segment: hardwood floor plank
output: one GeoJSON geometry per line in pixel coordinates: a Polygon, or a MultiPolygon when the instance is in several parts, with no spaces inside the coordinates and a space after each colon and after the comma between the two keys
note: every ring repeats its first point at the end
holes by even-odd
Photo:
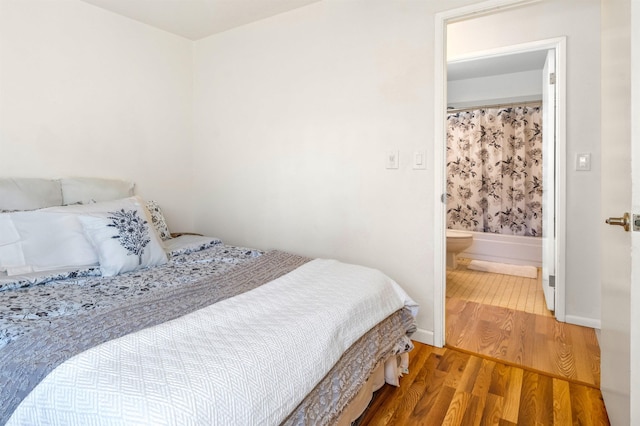
{"type": "MultiPolygon", "coordinates": [[[[592,388],[588,387],[583,387],[586,394],[586,398],[589,402],[588,409],[591,415],[594,424],[599,425],[609,425],[609,420],[603,398],[601,392],[597,389],[592,388]]],[[[574,386],[580,386],[575,384],[574,384],[574,386]]]]}
{"type": "Polygon", "coordinates": [[[492,373],[491,381],[489,389],[489,393],[501,397],[506,397],[508,390],[508,386],[510,373],[510,369],[507,365],[496,362],[494,367],[492,373]]]}
{"type": "Polygon", "coordinates": [[[494,394],[490,393],[487,397],[481,421],[479,426],[493,426],[498,425],[502,416],[502,410],[504,399],[502,396],[498,396],[494,394]]]}
{"type": "Polygon", "coordinates": [[[517,424],[521,426],[536,425],[536,421],[538,414],[538,410],[540,410],[536,396],[537,387],[538,385],[539,375],[525,370],[523,373],[522,387],[519,404],[518,417],[517,424]]]}
{"type": "Polygon", "coordinates": [[[512,331],[507,352],[507,359],[517,364],[526,365],[531,365],[532,361],[532,354],[529,349],[533,347],[533,344],[527,344],[532,337],[535,324],[533,319],[529,316],[519,311],[514,311],[514,328],[512,331]]]}
{"type": "Polygon", "coordinates": [[[482,359],[481,366],[477,374],[475,382],[471,391],[472,395],[482,398],[486,398],[486,397],[489,392],[493,376],[493,372],[496,366],[496,362],[486,359],[482,359]]]}
{"type": "Polygon", "coordinates": [[[517,423],[519,415],[524,370],[511,367],[508,379],[505,398],[504,399],[502,419],[515,423],[517,423]]]}
{"type": "MultiPolygon", "coordinates": [[[[589,352],[584,334],[586,330],[575,327],[565,327],[570,337],[572,348],[572,353],[577,354],[588,354],[589,352]]],[[[582,356],[574,356],[574,362],[578,381],[588,381],[593,375],[593,368],[590,357],[582,356]]],[[[599,386],[599,380],[595,383],[599,386]]]]}
{"type": "Polygon", "coordinates": [[[471,395],[469,392],[457,390],[454,394],[452,400],[447,408],[445,416],[442,422],[442,426],[459,426],[462,422],[469,405],[471,395]]]}
{"type": "Polygon", "coordinates": [[[483,414],[487,399],[487,395],[481,397],[477,395],[472,394],[466,410],[462,419],[459,426],[478,426],[482,423],[483,414]]]}
{"type": "Polygon", "coordinates": [[[591,404],[589,400],[589,396],[585,387],[576,386],[570,384],[572,416],[573,416],[573,423],[585,426],[591,426],[595,424],[593,421],[591,413],[591,404]]]}
{"type": "Polygon", "coordinates": [[[571,403],[569,382],[554,378],[552,383],[553,389],[553,424],[558,425],[565,425],[572,424],[572,410],[571,403]]]}
{"type": "Polygon", "coordinates": [[[442,424],[447,413],[450,404],[455,394],[455,389],[447,386],[443,386],[435,399],[433,404],[424,417],[420,416],[415,413],[409,419],[409,424],[429,426],[442,424]]]}
{"type": "Polygon", "coordinates": [[[536,418],[536,424],[546,425],[550,425],[554,424],[553,411],[553,378],[543,375],[537,374],[538,378],[536,393],[536,405],[537,409],[536,418]]]}
{"type": "MultiPolygon", "coordinates": [[[[545,317],[537,316],[535,318],[535,326],[534,343],[535,347],[546,348],[549,337],[554,335],[554,324],[545,320],[545,317]]],[[[550,366],[556,365],[554,354],[547,350],[540,351],[535,351],[532,358],[532,367],[537,370],[543,371],[550,366]]]]}
{"type": "Polygon", "coordinates": [[[610,425],[600,390],[583,386],[576,384],[570,383],[571,403],[574,424],[589,425],[610,425]]]}
{"type": "Polygon", "coordinates": [[[460,392],[466,392],[470,394],[472,391],[477,379],[478,373],[482,365],[482,359],[478,357],[473,357],[469,356],[469,358],[465,365],[465,367],[457,387],[456,386],[456,390],[460,392]]]}

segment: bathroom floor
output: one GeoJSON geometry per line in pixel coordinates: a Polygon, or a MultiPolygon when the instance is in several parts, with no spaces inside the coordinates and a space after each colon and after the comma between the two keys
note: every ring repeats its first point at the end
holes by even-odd
{"type": "Polygon", "coordinates": [[[552,317],[552,312],[547,309],[542,288],[540,268],[538,271],[538,277],[534,279],[507,275],[476,271],[467,269],[470,259],[458,258],[458,265],[455,270],[447,269],[446,293],[447,297],[452,297],[486,305],[497,306],[534,314],[552,317]]]}

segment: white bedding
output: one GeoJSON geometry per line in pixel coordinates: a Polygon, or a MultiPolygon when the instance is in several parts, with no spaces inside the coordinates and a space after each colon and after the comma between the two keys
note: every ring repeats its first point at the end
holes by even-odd
{"type": "Polygon", "coordinates": [[[348,347],[376,324],[404,306],[417,306],[396,283],[377,270],[330,260],[317,259],[263,286],[169,322],[134,333],[82,352],[53,370],[27,397],[15,411],[8,424],[182,424],[239,425],[278,424],[290,413],[327,373],[348,347]]]}

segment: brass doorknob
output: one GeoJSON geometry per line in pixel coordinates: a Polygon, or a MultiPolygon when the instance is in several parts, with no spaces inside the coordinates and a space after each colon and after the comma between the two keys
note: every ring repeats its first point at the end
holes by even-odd
{"type": "Polygon", "coordinates": [[[628,213],[624,213],[623,217],[612,217],[608,218],[605,222],[610,225],[618,225],[623,227],[627,232],[630,231],[630,227],[631,223],[630,218],[630,214],[628,213]]]}

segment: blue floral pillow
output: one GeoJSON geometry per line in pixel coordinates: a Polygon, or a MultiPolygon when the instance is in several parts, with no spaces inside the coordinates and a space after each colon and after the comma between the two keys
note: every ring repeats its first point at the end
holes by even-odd
{"type": "Polygon", "coordinates": [[[146,213],[142,207],[136,207],[124,208],[106,213],[78,216],[82,224],[85,234],[97,252],[101,271],[103,276],[113,276],[129,271],[163,264],[167,262],[167,256],[161,241],[148,222],[146,213]]]}
{"type": "Polygon", "coordinates": [[[146,203],[146,207],[150,214],[152,224],[160,237],[164,241],[172,238],[164,217],[159,205],[156,201],[151,200],[146,203]]]}

